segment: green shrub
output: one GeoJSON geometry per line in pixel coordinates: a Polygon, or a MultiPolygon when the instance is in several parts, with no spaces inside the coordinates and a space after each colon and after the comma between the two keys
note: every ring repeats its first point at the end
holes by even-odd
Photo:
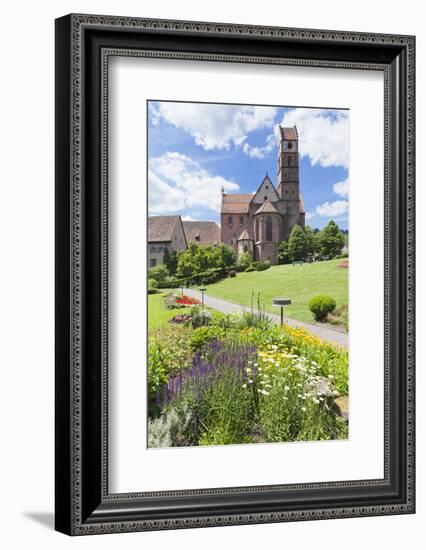
{"type": "Polygon", "coordinates": [[[256,268],[253,266],[251,266],[247,268],[246,267],[245,272],[251,272],[256,271],[256,268]]]}
{"type": "Polygon", "coordinates": [[[205,346],[207,344],[211,342],[216,340],[220,340],[225,337],[226,333],[223,327],[216,326],[202,326],[197,328],[192,331],[190,339],[190,343],[191,349],[195,352],[201,351],[205,346]]]}
{"type": "Polygon", "coordinates": [[[183,404],[179,407],[168,407],[160,417],[148,421],[148,448],[164,448],[176,446],[187,446],[196,443],[194,436],[195,421],[193,413],[190,409],[187,404],[183,404]]]}
{"type": "Polygon", "coordinates": [[[167,266],[163,264],[162,264],[155,266],[148,269],[148,279],[153,279],[157,281],[157,282],[161,282],[165,280],[169,275],[169,272],[167,266]]]}
{"type": "Polygon", "coordinates": [[[261,271],[266,270],[270,268],[271,264],[269,260],[259,260],[261,261],[254,262],[253,265],[255,267],[256,271],[261,271]]]}
{"type": "Polygon", "coordinates": [[[324,295],[319,295],[312,298],[309,303],[309,309],[313,314],[316,321],[324,322],[326,319],[328,314],[332,312],[336,307],[336,302],[332,297],[324,295]]]}
{"type": "Polygon", "coordinates": [[[228,272],[228,276],[231,278],[236,277],[236,273],[237,274],[235,270],[231,270],[228,272]]]}
{"type": "Polygon", "coordinates": [[[192,314],[191,323],[193,328],[196,328],[210,325],[212,320],[212,316],[210,312],[206,310],[201,309],[198,307],[191,309],[191,316],[192,314]]]}
{"type": "Polygon", "coordinates": [[[238,259],[237,266],[238,270],[240,271],[244,271],[251,266],[252,262],[252,257],[251,253],[247,251],[241,254],[238,259]]]}
{"type": "Polygon", "coordinates": [[[157,292],[158,288],[158,282],[154,279],[148,279],[147,290],[148,294],[153,294],[157,292]]]}
{"type": "Polygon", "coordinates": [[[148,405],[151,413],[158,409],[155,404],[155,396],[157,391],[167,382],[170,375],[183,370],[189,366],[191,358],[191,352],[189,334],[189,330],[185,327],[173,325],[150,333],[148,344],[148,383],[149,401],[148,405]]]}

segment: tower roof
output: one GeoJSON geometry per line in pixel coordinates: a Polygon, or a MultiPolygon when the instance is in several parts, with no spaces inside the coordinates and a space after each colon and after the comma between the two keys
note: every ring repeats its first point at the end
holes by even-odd
{"type": "Polygon", "coordinates": [[[281,139],[284,140],[297,140],[298,138],[297,128],[296,126],[290,127],[285,127],[279,126],[281,139]]]}
{"type": "Polygon", "coordinates": [[[254,215],[256,215],[264,213],[275,213],[279,214],[278,210],[275,207],[269,200],[266,200],[255,213],[254,215]]]}
{"type": "Polygon", "coordinates": [[[247,229],[244,229],[238,238],[237,241],[244,240],[251,240],[249,235],[247,229]]]}

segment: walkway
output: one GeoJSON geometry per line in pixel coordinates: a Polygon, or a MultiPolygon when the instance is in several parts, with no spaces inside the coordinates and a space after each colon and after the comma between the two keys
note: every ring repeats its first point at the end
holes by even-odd
{"type": "MultiPolygon", "coordinates": [[[[328,326],[317,324],[311,324],[284,317],[284,323],[292,327],[305,329],[320,338],[337,344],[346,348],[348,347],[348,334],[342,330],[328,326]]],[[[204,296],[204,302],[206,306],[224,313],[242,313],[251,309],[247,307],[239,304],[235,304],[206,294],[204,296]]],[[[201,292],[193,289],[184,289],[186,295],[193,297],[201,301],[201,292]]],[[[274,323],[280,323],[280,316],[265,312],[271,319],[274,323]]],[[[277,308],[278,312],[281,309],[277,308]]]]}

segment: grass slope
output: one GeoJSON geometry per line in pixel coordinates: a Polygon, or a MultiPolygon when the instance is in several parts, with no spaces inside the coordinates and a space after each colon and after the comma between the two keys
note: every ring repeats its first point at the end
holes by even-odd
{"type": "Polygon", "coordinates": [[[231,302],[250,306],[253,292],[257,300],[257,293],[260,292],[260,299],[266,310],[276,314],[280,313],[280,308],[272,307],[272,299],[278,297],[289,297],[292,301],[292,305],[285,307],[284,311],[287,316],[304,322],[313,322],[313,317],[308,307],[309,300],[315,295],[324,294],[331,296],[336,300],[337,306],[348,303],[348,269],[338,267],[342,260],[338,259],[299,266],[287,265],[275,266],[265,271],[260,272],[240,273],[234,278],[228,278],[207,287],[207,294],[215,297],[222,298],[231,302]]]}
{"type": "Polygon", "coordinates": [[[179,313],[188,312],[188,308],[167,309],[164,304],[164,296],[168,292],[159,292],[155,294],[148,295],[148,330],[150,331],[158,328],[167,323],[173,317],[179,313]]]}

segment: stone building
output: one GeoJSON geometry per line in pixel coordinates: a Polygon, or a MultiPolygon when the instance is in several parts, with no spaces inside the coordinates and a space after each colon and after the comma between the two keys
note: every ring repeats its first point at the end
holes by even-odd
{"type": "Polygon", "coordinates": [[[214,221],[183,221],[183,225],[187,242],[188,244],[192,242],[214,246],[221,242],[221,231],[219,226],[214,221]]]}
{"type": "Polygon", "coordinates": [[[221,242],[221,232],[219,227],[215,222],[209,221],[182,221],[181,215],[172,215],[168,216],[154,216],[148,217],[148,267],[153,267],[163,263],[166,248],[170,254],[177,250],[186,250],[189,243],[194,242],[198,244],[210,245],[214,246],[221,242]]]}
{"type": "Polygon", "coordinates": [[[299,166],[298,135],[296,126],[289,128],[279,126],[280,138],[278,149],[277,186],[276,188],[267,174],[255,194],[225,194],[222,190],[221,229],[221,240],[235,249],[239,255],[245,251],[250,251],[255,260],[270,260],[272,264],[277,264],[278,243],[282,240],[287,240],[294,225],[305,226],[305,214],[303,200],[299,187],[299,166]]]}
{"type": "Polygon", "coordinates": [[[163,263],[164,253],[166,248],[171,255],[176,250],[187,250],[187,242],[182,221],[180,215],[173,215],[171,216],[156,216],[148,217],[148,267],[152,267],[163,263]]]}

